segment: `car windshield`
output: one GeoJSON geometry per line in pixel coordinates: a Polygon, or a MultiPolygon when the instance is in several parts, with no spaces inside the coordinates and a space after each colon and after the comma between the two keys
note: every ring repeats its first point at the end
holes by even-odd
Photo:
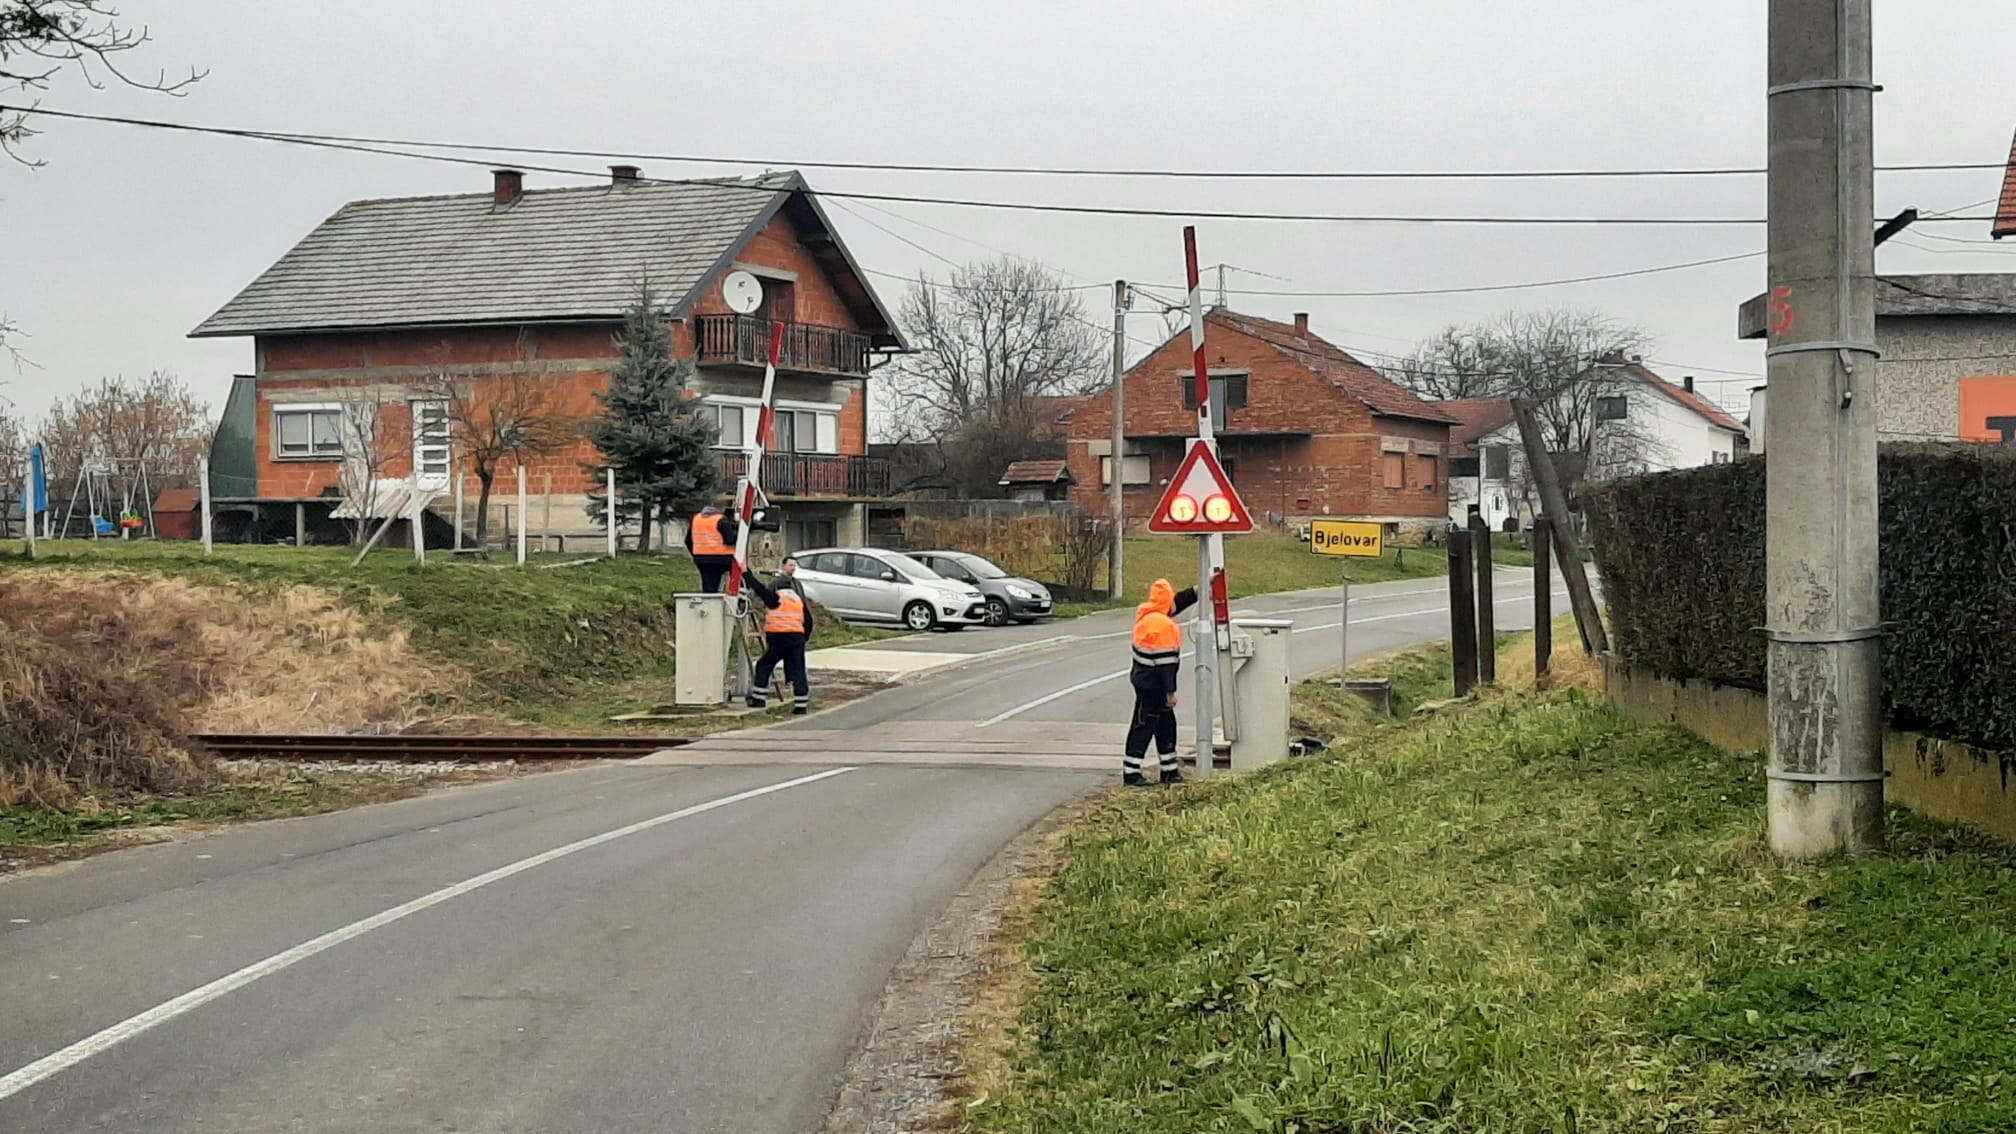
{"type": "Polygon", "coordinates": [[[915,579],[928,580],[941,578],[937,573],[917,560],[901,553],[888,551],[877,551],[876,556],[903,574],[915,579]]]}
{"type": "Polygon", "coordinates": [[[973,554],[961,554],[954,557],[948,557],[963,566],[978,578],[989,579],[1010,578],[1010,574],[989,560],[973,554]]]}

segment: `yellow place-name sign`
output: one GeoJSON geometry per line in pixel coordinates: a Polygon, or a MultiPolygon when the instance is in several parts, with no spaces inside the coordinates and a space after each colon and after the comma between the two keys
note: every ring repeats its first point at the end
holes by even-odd
{"type": "Polygon", "coordinates": [[[1383,541],[1384,525],[1378,522],[1323,519],[1314,519],[1311,524],[1310,548],[1317,554],[1333,556],[1377,558],[1383,556],[1383,541]]]}

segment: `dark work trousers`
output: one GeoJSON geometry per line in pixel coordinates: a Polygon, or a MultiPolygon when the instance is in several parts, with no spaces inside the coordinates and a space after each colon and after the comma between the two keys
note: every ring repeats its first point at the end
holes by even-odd
{"type": "MultiPolygon", "coordinates": [[[[776,666],[781,662],[794,694],[794,707],[800,709],[809,708],[810,690],[806,664],[806,640],[803,634],[773,634],[766,635],[767,648],[755,664],[750,699],[758,707],[766,707],[776,666]]],[[[1173,730],[1170,741],[1173,746],[1173,730]]]]}
{"type": "Polygon", "coordinates": [[[729,572],[733,561],[733,556],[695,556],[694,561],[701,575],[702,589],[704,593],[721,593],[723,581],[729,572]]]}
{"type": "Polygon", "coordinates": [[[1140,774],[1151,736],[1159,754],[1160,771],[1165,775],[1179,771],[1176,755],[1177,735],[1177,720],[1175,711],[1168,705],[1167,693],[1159,689],[1143,690],[1137,687],[1131,723],[1126,737],[1123,767],[1127,774],[1140,774]]]}

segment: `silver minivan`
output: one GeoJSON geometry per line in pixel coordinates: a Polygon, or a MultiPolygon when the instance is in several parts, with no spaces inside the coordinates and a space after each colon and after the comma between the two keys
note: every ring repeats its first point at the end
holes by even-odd
{"type": "Polygon", "coordinates": [[[981,591],[969,584],[947,580],[915,560],[898,552],[869,548],[823,548],[793,553],[797,563],[796,577],[808,598],[848,621],[891,622],[919,632],[937,628],[956,630],[986,621],[986,603],[981,591]]]}

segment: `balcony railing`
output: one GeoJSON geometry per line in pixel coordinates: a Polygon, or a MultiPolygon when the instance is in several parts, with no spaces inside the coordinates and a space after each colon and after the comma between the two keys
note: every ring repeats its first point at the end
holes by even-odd
{"type": "MultiPolygon", "coordinates": [[[[834,497],[849,498],[883,498],[891,493],[890,463],[884,458],[860,456],[822,456],[798,454],[769,454],[764,459],[762,487],[767,495],[777,498],[834,497]]],[[[742,476],[746,468],[746,457],[740,452],[722,452],[718,454],[722,476],[731,483],[742,476]]]]}
{"type": "MultiPolygon", "coordinates": [[[[870,336],[830,327],[791,322],[786,324],[780,362],[781,369],[864,377],[869,371],[870,336]]],[[[759,317],[738,315],[701,315],[697,317],[698,362],[742,364],[761,367],[767,364],[773,322],[759,317]]]]}

